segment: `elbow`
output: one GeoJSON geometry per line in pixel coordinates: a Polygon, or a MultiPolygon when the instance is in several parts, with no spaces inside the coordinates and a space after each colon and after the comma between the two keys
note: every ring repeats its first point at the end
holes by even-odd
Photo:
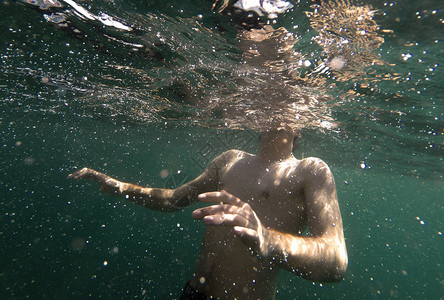
{"type": "Polygon", "coordinates": [[[342,263],[342,264],[335,266],[334,270],[331,271],[326,281],[329,282],[339,282],[343,280],[345,276],[347,268],[348,263],[342,263]]]}
{"type": "Polygon", "coordinates": [[[334,283],[341,282],[344,278],[347,270],[348,264],[348,260],[346,255],[341,257],[338,257],[329,263],[320,265],[313,270],[317,270],[305,275],[305,279],[311,280],[316,282],[329,283],[334,283]]]}
{"type": "Polygon", "coordinates": [[[323,268],[322,272],[312,272],[301,276],[304,278],[315,282],[326,283],[336,283],[340,282],[344,279],[346,272],[347,267],[346,265],[344,266],[334,266],[327,268],[323,268]]]}
{"type": "Polygon", "coordinates": [[[160,199],[153,197],[150,196],[146,198],[142,198],[138,199],[133,197],[131,200],[136,203],[144,207],[162,212],[171,213],[176,212],[182,209],[183,208],[179,206],[170,201],[168,198],[160,199]]]}
{"type": "Polygon", "coordinates": [[[181,199],[177,192],[177,188],[173,190],[162,190],[161,201],[158,210],[163,211],[161,212],[173,213],[183,209],[183,207],[181,204],[181,199]]]}
{"type": "Polygon", "coordinates": [[[335,252],[334,258],[330,267],[328,279],[327,281],[332,282],[339,282],[343,280],[345,276],[347,270],[348,264],[348,256],[347,251],[345,245],[345,243],[342,243],[335,252]]]}
{"type": "Polygon", "coordinates": [[[179,207],[169,204],[170,205],[166,205],[158,209],[162,212],[171,213],[172,213],[176,212],[182,209],[183,208],[179,207]]]}
{"type": "Polygon", "coordinates": [[[324,282],[339,282],[343,280],[345,276],[347,270],[348,264],[348,260],[347,255],[343,256],[339,256],[331,265],[326,271],[324,274],[325,277],[320,281],[324,282]]]}
{"type": "Polygon", "coordinates": [[[183,207],[179,205],[178,206],[177,200],[173,199],[165,199],[162,204],[159,208],[160,211],[164,212],[173,213],[183,209],[183,207]]]}

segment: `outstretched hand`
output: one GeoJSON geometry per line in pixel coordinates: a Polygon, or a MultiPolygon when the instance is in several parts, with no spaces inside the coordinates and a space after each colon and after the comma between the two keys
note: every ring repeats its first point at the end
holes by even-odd
{"type": "Polygon", "coordinates": [[[214,205],[195,210],[192,214],[193,218],[197,220],[202,220],[206,225],[219,226],[225,226],[232,227],[236,235],[240,237],[243,242],[255,253],[261,256],[266,257],[269,251],[267,241],[268,229],[264,227],[254,211],[249,204],[242,201],[238,198],[223,190],[219,192],[210,192],[199,195],[197,200],[207,203],[219,203],[214,205]]]}
{"type": "Polygon", "coordinates": [[[72,173],[68,175],[68,179],[77,179],[92,178],[95,171],[89,168],[85,167],[72,173]]]}
{"type": "Polygon", "coordinates": [[[68,179],[91,179],[95,181],[100,184],[100,189],[110,194],[114,195],[122,188],[122,184],[118,181],[108,176],[103,173],[97,171],[86,167],[85,167],[77,171],[68,175],[68,179]]]}

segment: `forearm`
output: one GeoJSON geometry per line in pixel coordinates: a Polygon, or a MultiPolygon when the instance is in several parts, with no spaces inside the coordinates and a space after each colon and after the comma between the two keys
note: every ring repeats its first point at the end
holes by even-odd
{"type": "Polygon", "coordinates": [[[195,202],[197,198],[197,190],[187,185],[184,185],[176,189],[147,188],[127,183],[121,183],[119,189],[118,193],[126,199],[145,207],[166,212],[173,212],[182,209],[182,208],[195,202]]]}
{"type": "Polygon", "coordinates": [[[129,183],[121,182],[113,178],[109,177],[105,181],[104,185],[108,192],[111,192],[112,194],[120,196],[130,201],[147,208],[158,210],[166,212],[171,212],[176,211],[181,208],[175,205],[177,201],[174,196],[174,190],[168,189],[153,188],[149,188],[143,187],[129,183]]]}
{"type": "Polygon", "coordinates": [[[209,168],[197,178],[175,189],[169,189],[151,188],[143,187],[129,183],[122,182],[98,171],[85,167],[69,175],[68,179],[91,179],[100,184],[102,190],[114,195],[122,196],[126,199],[145,207],[162,211],[172,212],[180,209],[197,201],[198,194],[204,192],[217,189],[217,180],[213,177],[217,170],[213,168],[209,168]]]}
{"type": "Polygon", "coordinates": [[[198,189],[194,187],[189,183],[175,189],[149,188],[119,181],[102,173],[99,174],[99,181],[101,184],[103,189],[113,194],[121,196],[128,200],[148,208],[168,212],[173,212],[178,210],[197,201],[198,189]]]}
{"type": "Polygon", "coordinates": [[[68,178],[73,179],[91,179],[99,183],[102,190],[110,194],[119,196],[145,207],[162,211],[176,211],[181,208],[176,205],[176,203],[180,202],[180,193],[176,193],[176,190],[152,188],[143,187],[129,183],[122,182],[103,173],[88,168],[84,168],[74,173],[69,175],[68,178]]]}
{"type": "Polygon", "coordinates": [[[343,240],[333,237],[320,237],[310,236],[302,237],[280,232],[271,229],[267,229],[267,240],[265,244],[267,255],[270,258],[278,265],[307,279],[326,282],[343,280],[348,262],[346,249],[343,240]]]}

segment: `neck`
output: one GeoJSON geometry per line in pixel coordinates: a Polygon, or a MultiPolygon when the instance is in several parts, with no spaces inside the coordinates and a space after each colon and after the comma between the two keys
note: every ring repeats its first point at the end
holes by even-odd
{"type": "Polygon", "coordinates": [[[294,137],[292,132],[284,131],[269,131],[261,134],[261,139],[259,151],[258,156],[259,159],[266,162],[277,162],[289,159],[292,156],[293,138],[294,137]]]}

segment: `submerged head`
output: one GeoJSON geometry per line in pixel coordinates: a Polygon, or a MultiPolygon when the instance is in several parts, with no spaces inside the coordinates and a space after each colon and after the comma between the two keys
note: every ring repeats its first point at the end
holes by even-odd
{"type": "Polygon", "coordinates": [[[299,130],[292,128],[286,124],[282,126],[277,126],[273,128],[264,129],[260,134],[261,143],[266,143],[274,146],[280,148],[290,148],[287,146],[291,146],[290,151],[295,151],[298,146],[298,141],[301,137],[299,130]]]}

